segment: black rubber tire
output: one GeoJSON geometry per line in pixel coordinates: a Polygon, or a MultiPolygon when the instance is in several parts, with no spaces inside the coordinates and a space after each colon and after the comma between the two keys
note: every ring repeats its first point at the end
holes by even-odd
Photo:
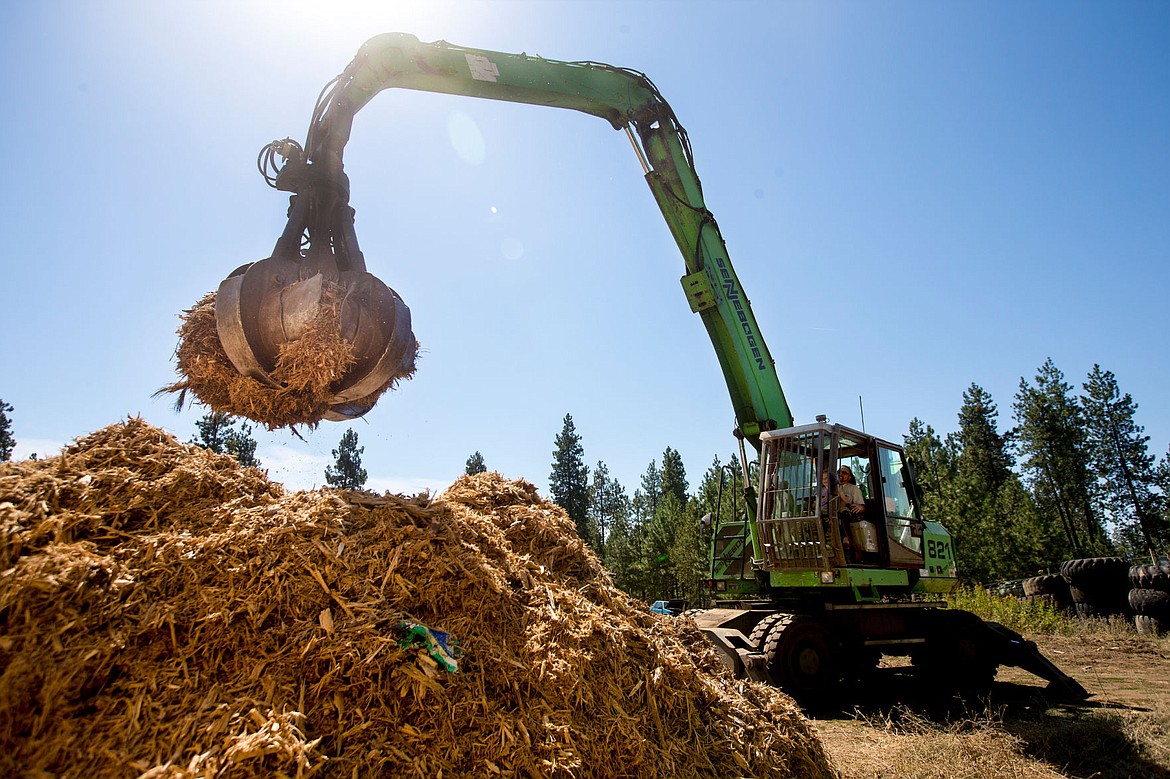
{"type": "Polygon", "coordinates": [[[1006,598],[1013,597],[1018,598],[1028,594],[1024,585],[1024,580],[1012,580],[1001,582],[988,588],[992,592],[1001,598],[1006,598]]]}
{"type": "Polygon", "coordinates": [[[1087,591],[1070,584],[1069,589],[1073,609],[1076,615],[1082,617],[1104,617],[1117,614],[1127,613],[1130,607],[1127,600],[1128,588],[1122,589],[1115,588],[1087,591]]]}
{"type": "Polygon", "coordinates": [[[1134,618],[1137,631],[1141,635],[1161,636],[1170,631],[1170,621],[1147,615],[1137,614],[1134,618]]]}
{"type": "Polygon", "coordinates": [[[1130,566],[1124,558],[1118,557],[1097,557],[1070,560],[1063,563],[1060,569],[1061,576],[1071,584],[1076,585],[1084,589],[1096,589],[1095,584],[1102,584],[1108,586],[1119,580],[1123,581],[1130,566]]]}
{"type": "Polygon", "coordinates": [[[1170,593],[1161,590],[1149,589],[1131,589],[1128,595],[1129,606],[1135,614],[1153,617],[1163,620],[1170,620],[1170,593]]]}
{"type": "Polygon", "coordinates": [[[1170,569],[1170,565],[1140,565],[1131,567],[1129,573],[1129,578],[1132,586],[1137,589],[1149,589],[1165,591],[1170,591],[1170,570],[1163,570],[1163,567],[1170,569]]]}
{"type": "Polygon", "coordinates": [[[1103,557],[1071,560],[1061,565],[1061,575],[1068,583],[1069,594],[1077,616],[1086,617],[1092,616],[1099,617],[1127,613],[1129,608],[1126,596],[1130,588],[1128,577],[1129,566],[1121,557],[1103,557]]]}
{"type": "Polygon", "coordinates": [[[1076,602],[1074,605],[1075,616],[1082,618],[1103,618],[1124,613],[1125,610],[1113,606],[1101,604],[1097,602],[1076,602]]]}
{"type": "Polygon", "coordinates": [[[1026,593],[1037,596],[1051,596],[1057,607],[1063,610],[1071,611],[1073,602],[1070,592],[1070,585],[1060,574],[1050,574],[1031,578],[1024,581],[1024,589],[1026,593]]]}
{"type": "Polygon", "coordinates": [[[1055,595],[1059,592],[1063,592],[1067,593],[1067,582],[1058,574],[1050,574],[1030,578],[1023,581],[1023,590],[1025,595],[1044,595],[1046,594],[1055,595]]]}
{"type": "Polygon", "coordinates": [[[805,707],[834,704],[840,679],[836,642],[829,627],[818,619],[808,615],[785,615],[773,624],[764,641],[762,653],[766,656],[769,676],[773,684],[783,690],[805,707]]]}
{"type": "Polygon", "coordinates": [[[757,648],[757,651],[763,651],[764,642],[768,634],[776,623],[791,615],[783,613],[773,613],[765,616],[751,631],[748,638],[749,645],[757,648]]]}

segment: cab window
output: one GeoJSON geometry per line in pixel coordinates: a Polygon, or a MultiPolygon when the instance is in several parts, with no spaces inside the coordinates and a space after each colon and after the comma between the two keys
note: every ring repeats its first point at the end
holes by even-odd
{"type": "Polygon", "coordinates": [[[906,550],[918,554],[922,554],[922,523],[915,518],[914,506],[911,501],[908,486],[909,473],[906,468],[900,452],[879,445],[878,450],[879,475],[881,482],[886,518],[886,530],[891,542],[895,542],[906,550]]]}
{"type": "Polygon", "coordinates": [[[885,502],[884,510],[887,515],[908,519],[915,519],[913,506],[906,484],[906,473],[900,452],[884,447],[879,446],[879,463],[883,494],[885,502]]]}
{"type": "Polygon", "coordinates": [[[848,466],[853,474],[856,483],[865,499],[874,498],[874,492],[871,487],[871,470],[868,445],[864,440],[856,439],[850,435],[843,433],[840,438],[838,448],[839,466],[848,466]]]}

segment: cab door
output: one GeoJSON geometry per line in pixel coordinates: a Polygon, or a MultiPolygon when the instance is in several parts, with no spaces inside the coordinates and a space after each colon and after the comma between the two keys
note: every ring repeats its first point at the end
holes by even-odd
{"type": "Polygon", "coordinates": [[[877,476],[880,482],[883,512],[892,567],[920,568],[924,565],[923,548],[923,523],[910,496],[909,473],[901,450],[879,443],[877,447],[877,476]]]}

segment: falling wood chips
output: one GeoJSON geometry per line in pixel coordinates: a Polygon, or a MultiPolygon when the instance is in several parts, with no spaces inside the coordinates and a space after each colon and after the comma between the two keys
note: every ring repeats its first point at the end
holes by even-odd
{"type": "Polygon", "coordinates": [[[291,493],[228,457],[187,445],[139,420],[131,419],[84,437],[52,459],[0,464],[0,774],[5,776],[136,777],[596,777],[833,777],[821,745],[793,703],[775,689],[730,678],[690,621],[659,618],[617,589],[561,509],[540,499],[532,485],[488,473],[462,478],[439,498],[383,496],[328,490],[291,493]],[[405,619],[453,634],[462,652],[459,673],[445,673],[420,646],[399,647],[392,628],[405,619]]]}
{"type": "MultiPolygon", "coordinates": [[[[218,337],[215,312],[215,293],[210,293],[182,315],[179,331],[180,342],[176,352],[177,370],[183,379],[162,389],[160,393],[178,393],[178,406],[182,407],[188,391],[212,410],[250,419],[273,429],[302,424],[313,428],[322,420],[334,396],[334,387],[355,363],[354,346],[340,336],[340,309],[344,289],[337,285],[326,284],[323,304],[317,316],[299,339],[282,345],[271,375],[282,386],[270,387],[235,370],[218,337]]],[[[413,374],[413,362],[406,374],[395,377],[358,403],[370,405],[400,380],[413,374]]]]}

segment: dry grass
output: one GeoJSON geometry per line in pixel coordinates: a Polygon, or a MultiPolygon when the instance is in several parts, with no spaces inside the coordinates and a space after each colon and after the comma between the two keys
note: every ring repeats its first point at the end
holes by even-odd
{"type": "Polygon", "coordinates": [[[844,779],[998,779],[1008,777],[1044,779],[1063,777],[1106,779],[1164,779],[1170,776],[1170,718],[1164,713],[1084,709],[1080,710],[1058,709],[1025,711],[1002,709],[942,722],[896,707],[887,713],[846,720],[817,721],[816,725],[844,779]]]}
{"type": "Polygon", "coordinates": [[[1003,722],[999,728],[1014,737],[1029,757],[1060,768],[1065,776],[1107,779],[1170,777],[1170,716],[1165,712],[1099,709],[1079,710],[1060,709],[1046,712],[1043,716],[1020,717],[1003,722]]]}
{"type": "Polygon", "coordinates": [[[1017,776],[1021,779],[1056,779],[1064,775],[1031,759],[1024,752],[1022,740],[1003,729],[999,723],[984,713],[970,719],[940,724],[905,709],[896,708],[886,714],[863,717],[853,721],[818,723],[817,728],[831,743],[850,742],[848,747],[832,750],[834,760],[846,778],[889,779],[985,779],[1017,776]]]}
{"type": "Polygon", "coordinates": [[[1052,634],[1103,640],[1132,642],[1136,645],[1157,649],[1170,653],[1170,634],[1159,636],[1141,634],[1137,630],[1131,617],[1119,615],[1104,617],[1078,618],[1066,618],[1060,628],[1052,634]]]}

